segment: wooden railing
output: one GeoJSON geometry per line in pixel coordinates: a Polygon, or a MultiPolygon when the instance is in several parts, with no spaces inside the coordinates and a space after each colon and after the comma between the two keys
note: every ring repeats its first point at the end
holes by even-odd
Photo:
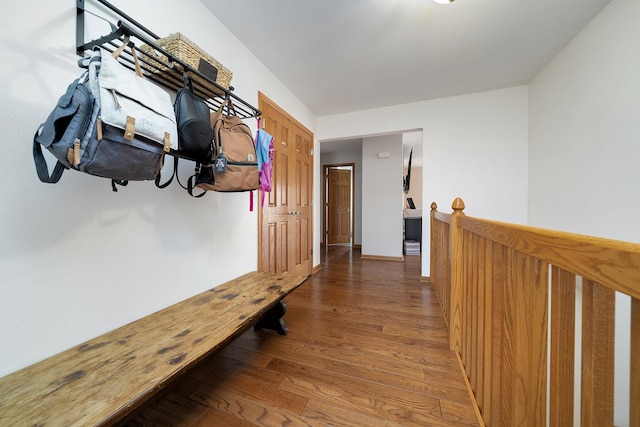
{"type": "Polygon", "coordinates": [[[574,397],[580,406],[579,426],[613,426],[614,380],[614,327],[631,330],[629,426],[640,426],[640,245],[468,217],[463,213],[464,205],[462,199],[455,199],[452,214],[439,213],[434,202],[431,207],[431,282],[438,295],[449,327],[451,348],[458,356],[473,394],[482,422],[489,426],[538,426],[565,427],[574,425],[574,397]],[[631,296],[631,323],[615,325],[615,303],[616,291],[631,296]],[[574,396],[575,338],[576,323],[581,329],[582,337],[579,392],[574,396]],[[575,319],[576,290],[582,288],[582,317],[575,319]]]}

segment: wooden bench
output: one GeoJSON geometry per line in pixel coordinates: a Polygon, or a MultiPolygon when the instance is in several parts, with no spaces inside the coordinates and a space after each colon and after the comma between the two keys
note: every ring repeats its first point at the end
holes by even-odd
{"type": "Polygon", "coordinates": [[[307,279],[302,277],[253,272],[121,327],[0,379],[0,426],[38,426],[111,425],[122,420],[144,402],[188,369],[251,327],[274,329],[282,335],[287,332],[282,319],[285,309],[282,299],[307,279]]]}

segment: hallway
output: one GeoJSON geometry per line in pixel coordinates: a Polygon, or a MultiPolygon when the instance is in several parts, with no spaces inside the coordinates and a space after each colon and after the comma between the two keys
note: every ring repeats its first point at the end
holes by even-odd
{"type": "Polygon", "coordinates": [[[405,257],[405,262],[362,260],[359,251],[343,246],[333,246],[322,250],[321,270],[286,299],[287,309],[285,321],[290,333],[285,337],[266,331],[250,330],[186,374],[156,401],[145,408],[126,424],[130,426],[279,426],[283,425],[336,426],[457,426],[478,425],[456,358],[448,349],[447,329],[435,293],[428,284],[420,283],[420,256],[405,257]]]}

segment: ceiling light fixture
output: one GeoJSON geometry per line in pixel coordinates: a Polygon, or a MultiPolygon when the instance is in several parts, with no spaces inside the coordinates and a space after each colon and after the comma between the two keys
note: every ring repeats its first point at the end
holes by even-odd
{"type": "Polygon", "coordinates": [[[433,0],[437,3],[442,4],[447,4],[452,3],[455,1],[453,0],[433,0]]]}

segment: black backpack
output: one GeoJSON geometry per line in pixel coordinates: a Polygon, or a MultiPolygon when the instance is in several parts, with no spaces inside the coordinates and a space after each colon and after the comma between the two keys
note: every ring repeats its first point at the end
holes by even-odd
{"type": "Polygon", "coordinates": [[[203,100],[193,93],[191,80],[185,75],[184,80],[184,87],[178,90],[174,104],[174,110],[176,115],[178,132],[178,150],[171,153],[172,155],[194,161],[198,163],[210,163],[212,150],[213,130],[210,123],[210,110],[207,104],[203,100]]]}

